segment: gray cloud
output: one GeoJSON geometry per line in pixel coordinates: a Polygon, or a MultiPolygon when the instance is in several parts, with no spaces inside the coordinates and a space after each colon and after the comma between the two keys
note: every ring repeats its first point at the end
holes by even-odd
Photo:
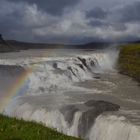
{"type": "Polygon", "coordinates": [[[3,0],[1,1],[0,2],[0,32],[6,35],[6,36],[10,36],[13,34],[11,33],[17,30],[20,30],[21,26],[22,26],[20,20],[21,22],[21,17],[23,16],[21,10],[22,9],[23,9],[22,5],[17,5],[13,3],[9,3],[3,0]]]}
{"type": "MultiPolygon", "coordinates": [[[[66,0],[59,0],[41,0],[43,1],[35,0],[24,0],[26,1],[18,0],[0,0],[0,33],[4,34],[7,39],[15,39],[23,41],[44,42],[74,43],[79,43],[91,41],[106,41],[133,40],[140,39],[140,14],[139,16],[140,10],[140,2],[132,2],[132,0],[127,0],[129,2],[122,5],[120,5],[121,2],[126,0],[119,0],[120,4],[116,5],[115,1],[110,8],[103,6],[105,2],[99,0],[95,0],[93,5],[93,0],[86,0],[86,4],[84,0],[74,0],[70,1],[66,0]],[[88,4],[89,8],[86,8],[88,4]],[[99,8],[99,4],[101,5],[99,8]]],[[[106,0],[106,6],[109,1],[111,0],[106,0]]]]}
{"type": "Polygon", "coordinates": [[[56,15],[62,14],[65,8],[67,7],[71,7],[76,5],[80,0],[23,0],[25,1],[21,0],[10,0],[8,1],[17,2],[15,3],[20,2],[24,3],[26,2],[32,5],[32,4],[36,4],[37,5],[39,9],[43,10],[51,14],[56,15]]]}
{"type": "Polygon", "coordinates": [[[135,22],[140,21],[140,2],[136,1],[138,2],[136,2],[131,5],[130,4],[125,6],[125,7],[120,10],[120,13],[122,13],[121,21],[124,22],[135,22]]]}
{"type": "Polygon", "coordinates": [[[102,19],[106,17],[107,16],[107,12],[101,8],[99,7],[95,7],[95,8],[89,11],[87,11],[87,17],[95,18],[100,19],[102,19]]]}

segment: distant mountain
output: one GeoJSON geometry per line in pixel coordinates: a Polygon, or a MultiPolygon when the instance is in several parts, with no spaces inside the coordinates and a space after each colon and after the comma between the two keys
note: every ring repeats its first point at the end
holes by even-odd
{"type": "Polygon", "coordinates": [[[21,42],[13,40],[8,40],[7,42],[13,46],[17,47],[16,48],[20,50],[25,49],[101,49],[110,45],[114,43],[102,42],[94,42],[86,44],[78,45],[71,45],[59,44],[55,44],[39,43],[33,43],[21,42]]]}
{"type": "Polygon", "coordinates": [[[63,46],[60,44],[55,44],[41,43],[36,43],[22,42],[17,41],[13,40],[7,40],[7,42],[13,46],[14,46],[18,49],[20,50],[29,49],[49,49],[58,47],[59,46],[63,46]]]}
{"type": "MultiPolygon", "coordinates": [[[[110,46],[115,44],[117,43],[107,42],[93,42],[85,44],[79,45],[71,45],[59,44],[55,44],[51,43],[53,44],[43,43],[36,43],[22,42],[14,40],[9,40],[5,41],[2,36],[1,34],[0,36],[0,52],[7,52],[23,50],[30,49],[102,49],[110,46]]],[[[136,43],[140,43],[140,41],[135,41],[137,42],[120,42],[116,44],[125,44],[136,43]]]]}
{"type": "Polygon", "coordinates": [[[92,42],[90,43],[89,43],[81,45],[77,45],[76,48],[83,49],[102,49],[109,46],[114,44],[115,43],[107,42],[92,42]]]}

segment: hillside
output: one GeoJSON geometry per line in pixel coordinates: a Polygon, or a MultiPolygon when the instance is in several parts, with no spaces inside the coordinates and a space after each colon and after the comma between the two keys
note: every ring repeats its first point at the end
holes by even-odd
{"type": "Polygon", "coordinates": [[[11,45],[6,41],[4,40],[1,34],[0,35],[0,52],[8,52],[17,51],[19,50],[15,47],[11,45]]]}
{"type": "Polygon", "coordinates": [[[22,120],[18,120],[14,118],[4,117],[6,116],[0,115],[0,140],[81,140],[78,138],[70,137],[59,133],[42,125],[38,124],[34,122],[26,122],[22,120]]]}
{"type": "Polygon", "coordinates": [[[74,45],[67,44],[55,44],[51,43],[53,44],[45,43],[35,43],[25,42],[21,42],[12,40],[8,40],[10,41],[6,41],[10,44],[20,50],[25,49],[102,49],[109,46],[113,44],[114,43],[100,42],[95,42],[84,44],[78,44],[80,45],[76,44],[75,45],[73,44],[74,45]]]}
{"type": "Polygon", "coordinates": [[[119,60],[119,68],[121,73],[128,75],[132,77],[138,81],[140,82],[140,45],[139,43],[137,44],[133,44],[125,45],[121,46],[121,48],[119,60]]]}
{"type": "Polygon", "coordinates": [[[0,37],[0,52],[6,52],[17,51],[21,50],[34,49],[102,49],[114,44],[115,43],[107,42],[94,42],[83,44],[61,44],[45,43],[36,43],[26,42],[22,42],[14,40],[4,40],[1,34],[0,37]]]}

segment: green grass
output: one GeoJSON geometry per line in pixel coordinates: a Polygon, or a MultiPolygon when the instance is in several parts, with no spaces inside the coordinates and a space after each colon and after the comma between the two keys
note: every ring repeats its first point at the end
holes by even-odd
{"type": "Polygon", "coordinates": [[[34,122],[27,122],[22,120],[18,120],[14,118],[10,118],[2,115],[0,115],[0,140],[80,140],[80,139],[72,137],[67,136],[57,132],[40,124],[38,124],[34,122]]]}
{"type": "Polygon", "coordinates": [[[121,46],[121,49],[119,59],[119,68],[121,73],[128,75],[132,77],[138,81],[140,82],[140,44],[130,44],[132,45],[127,45],[121,46]]]}

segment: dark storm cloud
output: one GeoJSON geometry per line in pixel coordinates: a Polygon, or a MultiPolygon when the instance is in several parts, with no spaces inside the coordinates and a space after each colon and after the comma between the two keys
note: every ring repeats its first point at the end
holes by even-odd
{"type": "Polygon", "coordinates": [[[15,39],[23,41],[43,42],[76,43],[80,43],[84,42],[109,40],[113,41],[126,40],[135,40],[140,39],[140,2],[133,2],[136,0],[118,0],[116,5],[116,0],[105,0],[107,1],[98,0],[53,0],[0,0],[0,33],[4,34],[4,37],[8,39],[15,39]],[[110,3],[111,1],[111,5],[109,8],[110,3]]]}
{"type": "Polygon", "coordinates": [[[127,30],[127,28],[124,23],[115,23],[111,25],[114,29],[116,31],[122,31],[122,32],[127,30]]]}
{"type": "Polygon", "coordinates": [[[89,11],[87,11],[86,16],[92,18],[102,19],[106,17],[107,16],[107,12],[102,9],[103,8],[97,7],[89,11]]]}
{"type": "Polygon", "coordinates": [[[109,25],[109,23],[104,20],[96,19],[90,19],[89,25],[91,25],[93,27],[108,27],[109,25]]]}
{"type": "Polygon", "coordinates": [[[64,9],[67,7],[71,7],[76,5],[80,0],[9,0],[7,1],[18,2],[26,2],[30,4],[35,4],[37,5],[39,9],[43,10],[51,14],[57,15],[62,14],[64,9]]]}
{"type": "Polygon", "coordinates": [[[3,0],[1,0],[0,3],[0,32],[4,34],[6,34],[6,36],[10,36],[12,31],[17,30],[18,30],[18,29],[20,25],[19,20],[20,22],[20,16],[23,16],[19,14],[21,13],[16,9],[16,8],[14,4],[10,4],[3,0]],[[17,11],[19,12],[16,12],[17,11]]]}
{"type": "Polygon", "coordinates": [[[134,2],[131,6],[130,4],[125,6],[125,7],[120,10],[120,13],[122,13],[121,21],[124,22],[138,22],[136,21],[140,22],[140,2],[136,1],[138,2],[134,2]]]}
{"type": "MultiPolygon", "coordinates": [[[[20,4],[18,5],[14,3],[10,3],[4,0],[1,0],[0,3],[0,33],[2,33],[4,37],[11,39],[15,38],[16,39],[20,39],[20,36],[24,35],[22,34],[28,29],[25,29],[25,27],[23,23],[22,18],[24,14],[25,7],[24,6],[20,4]],[[19,31],[20,33],[20,34],[18,33],[19,31]]],[[[24,38],[23,36],[22,40],[24,38]]],[[[30,30],[29,28],[28,31],[30,30]]],[[[30,33],[29,31],[28,33],[30,33]]]]}

